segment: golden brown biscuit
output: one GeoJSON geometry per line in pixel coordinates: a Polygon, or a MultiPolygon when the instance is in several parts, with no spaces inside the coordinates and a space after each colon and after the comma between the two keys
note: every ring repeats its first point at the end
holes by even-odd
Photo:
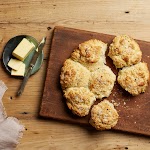
{"type": "Polygon", "coordinates": [[[122,87],[123,88],[131,94],[134,95],[134,96],[139,94],[145,92],[148,85],[149,77],[149,71],[146,63],[143,63],[141,62],[137,64],[129,67],[126,67],[119,71],[117,80],[118,82],[122,87]]]}
{"type": "Polygon", "coordinates": [[[70,110],[75,114],[82,117],[88,115],[90,109],[93,104],[96,100],[96,99],[93,93],[89,91],[89,89],[83,87],[77,88],[79,87],[76,87],[72,88],[68,88],[65,92],[64,97],[65,95],[67,105],[70,110]]]}
{"type": "Polygon", "coordinates": [[[89,69],[89,70],[93,70],[92,66],[94,65],[94,69],[95,67],[95,63],[97,63],[96,66],[97,68],[97,64],[100,65],[106,63],[105,58],[105,53],[107,48],[107,44],[106,44],[103,42],[99,40],[95,39],[92,39],[83,43],[79,44],[79,48],[74,50],[75,51],[71,54],[71,58],[75,61],[78,61],[79,62],[89,69]]]}
{"type": "Polygon", "coordinates": [[[95,104],[91,110],[91,117],[89,123],[98,130],[101,130],[110,129],[116,125],[118,120],[119,115],[118,115],[117,111],[114,107],[114,105],[107,100],[104,100],[102,101],[96,105],[95,104]]]}
{"type": "Polygon", "coordinates": [[[88,87],[89,78],[90,76],[90,72],[83,66],[81,64],[70,59],[67,59],[64,63],[64,65],[61,70],[60,81],[61,85],[63,90],[67,88],[74,87],[88,87]]]}
{"type": "Polygon", "coordinates": [[[116,80],[116,76],[115,75],[108,66],[104,65],[102,66],[97,70],[93,72],[91,72],[91,74],[89,82],[89,88],[91,92],[93,92],[96,98],[101,99],[104,97],[108,97],[110,95],[113,88],[114,84],[116,80]]]}
{"type": "Polygon", "coordinates": [[[114,64],[116,67],[117,68],[122,68],[126,66],[130,66],[136,64],[141,61],[142,55],[142,53],[139,46],[136,42],[135,40],[130,37],[126,35],[122,35],[115,37],[112,44],[110,45],[109,50],[108,56],[112,59],[114,64]]]}

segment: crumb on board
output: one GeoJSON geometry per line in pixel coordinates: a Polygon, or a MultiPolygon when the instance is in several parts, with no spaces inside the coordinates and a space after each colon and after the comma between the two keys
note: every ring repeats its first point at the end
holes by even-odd
{"type": "Polygon", "coordinates": [[[116,100],[111,100],[111,101],[115,107],[119,106],[121,104],[114,101],[116,100]]]}

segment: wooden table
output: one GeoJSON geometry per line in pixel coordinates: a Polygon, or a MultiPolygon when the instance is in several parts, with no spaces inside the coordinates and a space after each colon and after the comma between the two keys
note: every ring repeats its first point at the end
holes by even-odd
{"type": "Polygon", "coordinates": [[[8,87],[6,94],[4,96],[3,100],[8,116],[12,116],[16,117],[25,125],[26,129],[23,137],[20,141],[20,143],[17,148],[19,150],[78,150],[109,150],[116,149],[122,150],[126,149],[147,150],[150,148],[150,139],[147,137],[119,132],[109,131],[98,132],[87,128],[52,120],[46,120],[38,117],[44,83],[49,52],[50,52],[50,44],[51,32],[50,28],[59,25],[92,31],[109,34],[128,34],[137,39],[150,41],[150,1],[134,0],[119,1],[115,0],[108,0],[104,1],[94,0],[55,0],[51,1],[47,0],[6,0],[0,2],[0,60],[2,57],[3,47],[9,39],[16,35],[25,34],[31,35],[40,41],[43,36],[47,35],[47,42],[44,51],[44,60],[41,70],[29,79],[29,80],[22,96],[18,98],[15,95],[21,83],[21,79],[17,79],[9,76],[2,66],[2,61],[0,61],[0,80],[3,80],[8,87]]]}

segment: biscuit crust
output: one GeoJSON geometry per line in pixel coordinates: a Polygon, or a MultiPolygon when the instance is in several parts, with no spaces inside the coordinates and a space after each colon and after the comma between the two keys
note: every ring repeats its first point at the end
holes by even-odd
{"type": "Polygon", "coordinates": [[[88,115],[91,107],[96,100],[95,96],[94,95],[89,89],[82,87],[75,87],[71,88],[68,88],[65,92],[64,97],[65,95],[67,105],[70,110],[75,114],[81,117],[88,115]]]}
{"type": "Polygon", "coordinates": [[[115,80],[116,82],[116,77],[115,75],[108,66],[104,65],[102,66],[97,70],[91,73],[90,79],[89,82],[89,88],[94,94],[96,98],[101,99],[104,97],[108,97],[111,93],[112,90],[114,86],[115,80]]]}
{"type": "Polygon", "coordinates": [[[99,40],[95,39],[90,39],[92,40],[86,41],[83,43],[79,44],[79,45],[78,49],[75,49],[71,55],[71,59],[80,63],[86,67],[91,71],[92,71],[98,68],[98,65],[102,65],[102,64],[106,63],[105,58],[105,53],[107,49],[107,44],[106,44],[103,42],[99,40]]]}
{"type": "Polygon", "coordinates": [[[112,59],[114,64],[116,67],[117,68],[122,68],[128,66],[130,66],[136,64],[141,61],[142,55],[142,53],[139,46],[136,41],[127,35],[119,35],[121,36],[116,36],[113,40],[112,44],[109,47],[109,51],[108,56],[112,59]]]}
{"type": "Polygon", "coordinates": [[[149,79],[149,71],[146,63],[141,62],[137,64],[129,67],[126,67],[119,71],[117,80],[118,82],[121,86],[123,88],[127,91],[134,96],[139,95],[137,94],[143,93],[145,92],[148,85],[149,79]]]}
{"type": "Polygon", "coordinates": [[[64,65],[61,70],[60,81],[62,89],[65,90],[66,88],[75,87],[88,87],[88,84],[90,76],[90,72],[83,66],[81,64],[70,59],[67,59],[64,63],[64,65]]]}
{"type": "Polygon", "coordinates": [[[91,110],[91,117],[89,123],[98,130],[103,130],[110,129],[116,125],[118,120],[119,115],[118,115],[117,111],[114,107],[114,105],[107,100],[104,100],[102,101],[96,105],[95,104],[91,110]]]}

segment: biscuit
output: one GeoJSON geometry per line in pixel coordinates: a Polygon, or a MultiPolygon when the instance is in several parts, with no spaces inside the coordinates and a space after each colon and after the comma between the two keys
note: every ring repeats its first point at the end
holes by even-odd
{"type": "Polygon", "coordinates": [[[117,80],[118,82],[121,86],[121,87],[127,91],[134,96],[139,95],[137,94],[143,93],[145,92],[148,85],[149,77],[149,71],[146,63],[143,63],[141,62],[137,64],[129,67],[126,67],[119,71],[117,80]]]}
{"type": "Polygon", "coordinates": [[[91,72],[91,74],[89,82],[89,88],[94,94],[96,98],[101,99],[104,97],[108,97],[111,93],[112,90],[114,86],[115,80],[116,82],[116,77],[115,75],[108,66],[104,65],[102,66],[97,70],[93,72],[91,72]]]}
{"type": "Polygon", "coordinates": [[[78,49],[75,49],[71,55],[71,59],[80,63],[86,67],[90,70],[92,69],[93,70],[92,66],[96,64],[94,63],[97,63],[96,66],[106,63],[105,57],[105,53],[107,49],[107,44],[106,44],[103,42],[99,40],[95,39],[90,39],[92,40],[86,41],[83,43],[79,44],[79,45],[78,49]]]}
{"type": "Polygon", "coordinates": [[[142,55],[142,53],[139,46],[136,42],[135,40],[130,37],[126,35],[121,35],[119,36],[118,36],[113,39],[113,43],[109,46],[109,51],[108,56],[112,59],[114,64],[116,67],[117,68],[122,68],[126,66],[130,66],[136,64],[141,61],[142,55]]]}
{"type": "Polygon", "coordinates": [[[89,114],[89,111],[91,107],[96,100],[96,99],[93,93],[89,91],[89,89],[82,87],[74,87],[72,88],[68,88],[65,92],[64,97],[66,98],[66,102],[69,109],[75,114],[81,117],[85,116],[89,114]]]}
{"type": "Polygon", "coordinates": [[[81,64],[70,59],[67,59],[64,63],[64,65],[61,70],[60,81],[62,88],[64,91],[66,88],[75,87],[88,87],[88,84],[90,76],[90,72],[83,66],[81,64]]]}
{"type": "Polygon", "coordinates": [[[103,62],[101,58],[98,62],[94,63],[82,63],[83,66],[87,68],[90,72],[93,72],[100,68],[101,66],[105,65],[104,62],[104,60],[103,62]]]}
{"type": "Polygon", "coordinates": [[[103,130],[110,129],[116,125],[117,124],[119,115],[118,115],[117,111],[114,107],[114,105],[107,100],[104,100],[102,101],[96,105],[95,104],[91,110],[91,117],[89,123],[98,130],[103,130]]]}

